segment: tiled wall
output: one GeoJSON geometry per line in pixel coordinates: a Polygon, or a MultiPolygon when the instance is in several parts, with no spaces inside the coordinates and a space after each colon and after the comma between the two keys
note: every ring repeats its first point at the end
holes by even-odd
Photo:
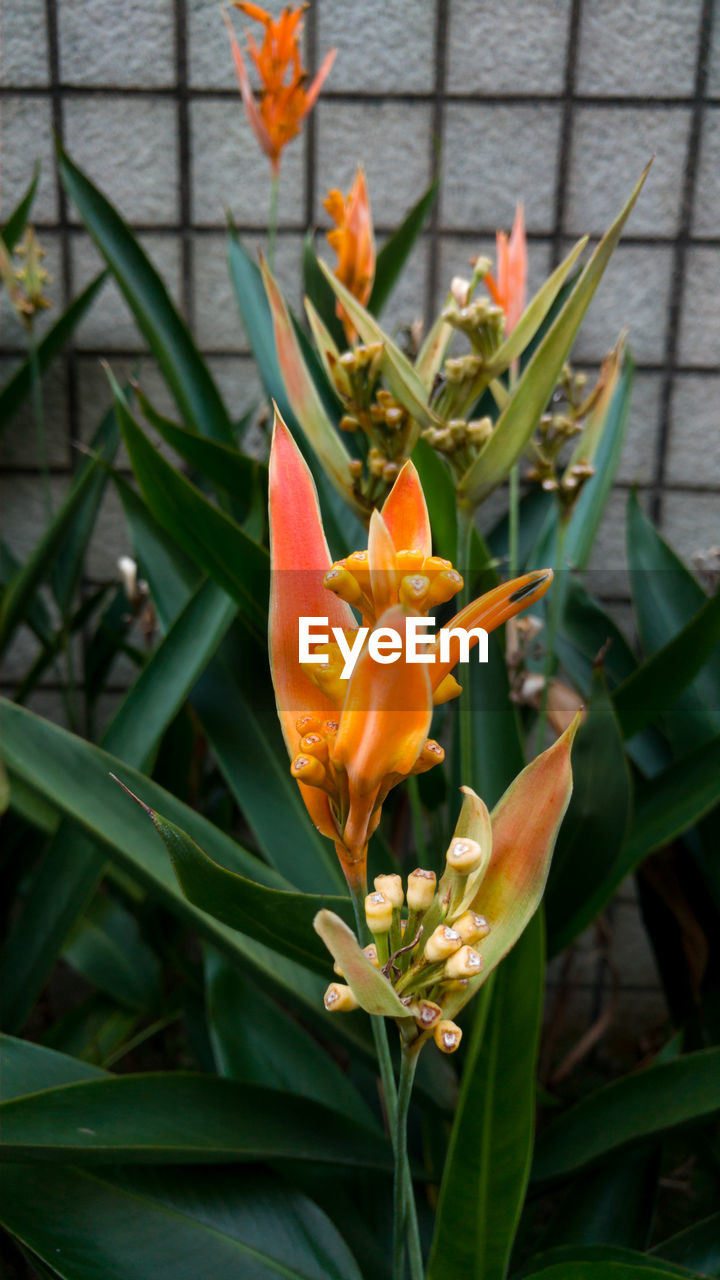
{"type": "MultiPolygon", "coordinates": [[[[311,69],[332,44],[338,58],[313,117],[283,157],[277,261],[281,281],[299,303],[299,262],[304,229],[325,224],[321,200],[329,185],[347,186],[359,159],[366,165],[378,231],[390,231],[442,163],[443,192],[390,311],[393,322],[430,314],[471,254],[492,250],[495,227],[509,225],[517,198],[525,200],[533,282],[537,283],[578,234],[599,235],[622,203],[650,153],[656,155],[651,175],[583,329],[575,352],[592,369],[626,323],[638,368],[629,439],[594,562],[599,570],[618,569],[623,562],[623,508],[628,487],[638,482],[647,505],[685,557],[720,540],[720,25],[713,0],[419,0],[312,0],[306,19],[306,58],[311,69]]],[[[34,157],[43,163],[35,216],[47,253],[56,312],[97,270],[96,255],[56,180],[52,162],[53,132],[130,220],[187,317],[234,414],[257,397],[258,384],[227,279],[223,230],[226,206],[231,209],[249,245],[261,244],[268,205],[268,175],[239,103],[226,33],[217,0],[4,0],[1,24],[1,206],[7,214],[29,180],[34,157]]],[[[73,349],[45,380],[53,495],[59,498],[77,457],[70,442],[90,435],[109,399],[99,357],[109,356],[120,379],[137,368],[144,346],[117,292],[109,285],[78,331],[73,349]]],[[[20,554],[31,548],[44,510],[32,428],[26,418],[3,443],[3,535],[20,554]]],[[[109,495],[87,570],[91,579],[111,575],[127,541],[120,512],[109,495]]],[[[654,976],[649,955],[634,964],[634,987],[623,985],[623,998],[647,1003],[654,976]]],[[[5,307],[2,317],[3,379],[21,351],[21,334],[5,307]]],[[[600,1006],[593,948],[582,961],[589,1016],[600,1006]]],[[[172,409],[158,372],[145,359],[142,380],[160,408],[172,409]]],[[[50,683],[34,705],[52,712],[56,695],[50,683]]],[[[25,664],[27,649],[11,658],[5,681],[25,664]]]]}

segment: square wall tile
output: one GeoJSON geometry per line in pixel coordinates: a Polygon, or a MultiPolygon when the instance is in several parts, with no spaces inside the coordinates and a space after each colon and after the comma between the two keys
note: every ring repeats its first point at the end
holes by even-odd
{"type": "MultiPolygon", "coordinates": [[[[251,411],[255,417],[266,409],[267,402],[255,361],[251,356],[230,356],[226,357],[209,357],[208,366],[234,421],[238,422],[251,411]]],[[[266,440],[253,424],[248,427],[242,438],[242,449],[253,456],[263,459],[267,457],[266,440]]]]}
{"type": "Polygon", "coordinates": [[[623,207],[648,160],[654,155],[653,164],[627,224],[628,234],[675,235],[678,230],[691,110],[684,108],[663,109],[577,107],[573,120],[566,229],[572,234],[603,234],[623,207]]]}
{"type": "Polygon", "coordinates": [[[60,70],[62,82],[76,85],[89,85],[147,87],[166,86],[175,83],[175,26],[172,0],[126,0],[121,6],[109,0],[58,0],[60,70]]]}
{"type": "MultiPolygon", "coordinates": [[[[99,359],[92,356],[82,356],[77,359],[78,434],[84,443],[88,443],[112,406],[112,393],[105,370],[99,359]]],[[[120,386],[124,387],[132,381],[137,381],[157,412],[176,421],[180,416],[172,396],[155,362],[148,356],[129,357],[110,355],[108,362],[120,386]]],[[[147,422],[144,416],[136,405],[136,416],[144,431],[164,456],[177,463],[177,456],[147,422]]],[[[125,470],[132,468],[122,443],[115,457],[115,465],[125,470]]]]}
{"type": "Polygon", "coordinates": [[[720,96],[720,24],[716,19],[713,24],[711,44],[709,72],[707,89],[709,96],[716,97],[720,96]]]}
{"type": "Polygon", "coordinates": [[[574,360],[599,361],[615,343],[621,329],[626,325],[629,329],[628,345],[638,363],[660,363],[664,357],[672,262],[672,249],[659,246],[650,247],[625,245],[621,242],[614,252],[583,322],[573,350],[574,360]]]}
{"type": "MultiPolygon", "coordinates": [[[[244,331],[227,263],[227,237],[221,233],[208,233],[196,236],[194,246],[195,337],[200,348],[238,353],[249,351],[249,344],[244,331]]],[[[276,243],[275,273],[285,297],[291,308],[299,312],[301,300],[301,268],[302,240],[299,236],[280,233],[276,243]]],[[[266,239],[245,235],[242,243],[256,261],[260,249],[266,252],[266,239]]]]}
{"type": "MultiPolygon", "coordinates": [[[[0,507],[2,511],[3,539],[15,556],[24,561],[34,549],[46,526],[44,482],[42,476],[38,475],[7,475],[0,478],[0,507]]],[[[51,499],[54,511],[58,510],[67,492],[70,482],[70,476],[51,475],[50,479],[51,499]]]]}
{"type": "MultiPolygon", "coordinates": [[[[66,146],[73,159],[116,206],[121,215],[132,223],[165,223],[177,221],[179,214],[178,173],[177,109],[175,103],[165,99],[83,96],[69,98],[65,103],[66,131],[66,146]]],[[[70,218],[78,223],[80,217],[71,202],[70,218]]]]}
{"type": "Polygon", "coordinates": [[[500,6],[489,0],[451,0],[449,22],[447,87],[452,93],[549,94],[561,93],[564,83],[570,0],[533,0],[532,5],[523,0],[507,0],[500,6]]]}
{"type": "Polygon", "coordinates": [[[359,163],[365,167],[375,226],[394,227],[400,223],[408,210],[431,184],[430,157],[431,109],[427,104],[372,103],[352,104],[326,102],[321,98],[317,108],[317,155],[318,159],[315,215],[322,222],[326,217],[320,203],[329,190],[336,187],[345,192],[349,190],[359,163]]]}
{"type": "Polygon", "coordinates": [[[701,6],[699,0],[615,0],[611,8],[601,0],[584,0],[581,11],[577,88],[580,93],[592,95],[653,96],[690,96],[693,91],[701,6]]]}
{"type": "Polygon", "coordinates": [[[720,545],[720,497],[716,494],[679,492],[670,490],[663,495],[661,529],[675,551],[687,564],[691,565],[694,554],[720,545]]]}
{"type": "MultiPolygon", "coordinates": [[[[629,595],[626,548],[626,516],[627,494],[616,488],[611,493],[602,522],[600,526],[589,563],[588,586],[593,593],[603,597],[615,598],[629,595]]],[[[646,497],[641,491],[640,496],[641,505],[646,508],[646,497]]]]}
{"type": "Polygon", "coordinates": [[[648,485],[652,482],[655,474],[656,456],[660,416],[663,375],[659,373],[636,372],[634,378],[625,441],[616,478],[630,484],[648,485]]]}
{"type": "Polygon", "coordinates": [[[717,286],[720,269],[720,249],[695,246],[690,248],[687,255],[680,326],[679,359],[681,364],[715,366],[720,365],[720,309],[717,286]]]}
{"type": "MultiPolygon", "coordinates": [[[[677,483],[720,486],[720,376],[675,374],[672,402],[672,421],[667,462],[667,480],[669,484],[677,483]]],[[[720,493],[717,500],[720,506],[720,493]]]]}
{"type": "MultiPolygon", "coordinates": [[[[138,330],[131,312],[114,281],[110,279],[106,281],[92,308],[75,331],[75,344],[78,349],[91,348],[103,352],[124,349],[141,352],[146,348],[145,340],[138,330]]],[[[168,233],[146,233],[137,238],[161,277],[175,304],[179,306],[181,290],[180,269],[180,243],[178,237],[168,233]]],[[[72,237],[72,263],[74,287],[76,292],[83,288],[103,266],[102,259],[85,232],[75,232],[72,237]]]]}
{"type": "MultiPolygon", "coordinates": [[[[50,466],[70,466],[70,448],[68,440],[68,394],[66,362],[61,359],[53,362],[42,377],[42,398],[46,455],[50,466]]],[[[31,397],[27,397],[0,437],[0,467],[26,466],[40,467],[42,454],[41,436],[33,414],[31,397]]],[[[2,358],[0,362],[2,386],[6,383],[22,362],[18,359],[2,358]]]]}
{"type": "MultiPolygon", "coordinates": [[[[58,319],[64,308],[64,295],[61,239],[58,232],[40,226],[36,231],[41,248],[44,252],[43,265],[50,278],[45,287],[44,292],[52,306],[38,312],[34,321],[34,331],[37,338],[42,337],[58,319]]],[[[0,314],[2,318],[2,344],[9,348],[16,347],[24,352],[28,348],[24,325],[8,301],[4,291],[0,297],[0,314]]],[[[13,260],[13,267],[20,267],[21,259],[16,256],[13,260]]]]}
{"type": "Polygon", "coordinates": [[[5,86],[43,86],[49,83],[49,72],[45,0],[24,0],[24,4],[6,5],[2,14],[2,81],[5,86]]]}
{"type": "MultiPolygon", "coordinates": [[[[186,0],[189,53],[189,83],[193,88],[210,89],[237,89],[237,80],[228,32],[217,0],[186,0]]],[[[263,33],[260,24],[234,11],[231,5],[227,7],[239,44],[244,56],[251,83],[257,87],[259,80],[251,58],[246,55],[246,34],[251,33],[257,45],[261,45],[263,33]]],[[[276,20],[286,6],[286,0],[264,0],[263,6],[276,20]]],[[[303,36],[303,48],[307,44],[303,36]]]]}
{"type": "Polygon", "coordinates": [[[113,484],[106,487],[100,506],[92,538],[89,544],[86,562],[86,573],[94,582],[117,581],[119,576],[117,566],[118,560],[121,556],[133,554],[131,538],[121,501],[113,484]]]}
{"type": "Polygon", "coordinates": [[[2,199],[3,217],[7,216],[22,198],[32,179],[35,161],[40,163],[40,176],[32,211],[32,219],[35,224],[56,221],[58,213],[51,103],[49,98],[15,97],[8,95],[2,99],[2,199]]]}
{"type": "Polygon", "coordinates": [[[406,0],[345,0],[341,5],[335,0],[316,0],[317,18],[317,57],[319,63],[330,47],[337,49],[336,59],[326,84],[330,90],[372,92],[432,91],[435,77],[434,41],[436,0],[415,0],[410,16],[406,0]]]}
{"type": "MultiPolygon", "coordinates": [[[[259,226],[267,226],[271,186],[271,174],[268,160],[259,148],[239,100],[226,101],[198,101],[191,104],[191,126],[192,218],[197,225],[225,225],[225,210],[230,209],[237,223],[259,226]]],[[[300,136],[289,143],[284,153],[280,170],[279,223],[303,225],[305,216],[305,138],[300,136]]]]}
{"type": "Polygon", "coordinates": [[[720,107],[707,107],[705,111],[700,144],[693,217],[693,231],[695,235],[717,237],[720,231],[720,107]]]}
{"type": "Polygon", "coordinates": [[[551,105],[538,107],[449,104],[446,110],[441,205],[441,222],[449,231],[454,227],[510,227],[517,202],[524,201],[527,228],[532,231],[545,232],[553,229],[555,185],[560,128],[560,108],[551,105]]]}

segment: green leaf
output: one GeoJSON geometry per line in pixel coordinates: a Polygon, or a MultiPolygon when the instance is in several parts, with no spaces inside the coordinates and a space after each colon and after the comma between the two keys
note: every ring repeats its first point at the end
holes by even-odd
{"type": "Polygon", "coordinates": [[[564,260],[558,265],[543,284],[527,306],[511,333],[503,343],[493,358],[491,368],[497,374],[508,368],[514,360],[522,355],[541,329],[560,293],[570,272],[588,243],[588,237],[585,236],[578,240],[564,260]]]}
{"type": "Polygon", "coordinates": [[[188,601],[190,596],[202,583],[203,573],[190,557],[186,555],[155,518],[141,498],[122,476],[114,472],[112,478],[123,507],[136,557],[142,574],[149,581],[152,599],[162,628],[165,632],[188,601]]]}
{"type": "Polygon", "coordinates": [[[417,469],[428,506],[433,538],[433,552],[454,562],[457,552],[458,540],[455,489],[449,469],[438,453],[424,440],[418,439],[412,453],[412,460],[417,469]]]}
{"type": "Polygon", "coordinates": [[[63,150],[58,148],[58,167],[67,194],[75,203],[86,227],[106,262],[153,353],[184,420],[199,433],[226,443],[234,441],[232,424],[217,388],[184,323],[181,319],[162,280],[128,226],[107,199],[73,163],[63,150]]]}
{"type": "Polygon", "coordinates": [[[533,1181],[544,1182],[569,1176],[594,1161],[635,1141],[714,1116],[720,1108],[720,1049],[711,1048],[632,1074],[597,1091],[548,1124],[538,1141],[533,1169],[533,1181]]]}
{"type": "Polygon", "coordinates": [[[78,1169],[11,1165],[0,1174],[3,1225],[65,1280],[126,1280],[153,1275],[153,1280],[197,1280],[200,1275],[224,1280],[361,1280],[357,1266],[337,1230],[312,1202],[279,1179],[257,1169],[228,1168],[204,1169],[200,1180],[196,1170],[144,1169],[90,1172],[78,1169]]]}
{"type": "Polygon", "coordinates": [[[311,1098],[377,1131],[377,1124],[369,1109],[333,1056],[325,1051],[298,1021],[260,991],[241,971],[211,950],[206,959],[206,1009],[210,1036],[218,1071],[223,1077],[282,1090],[299,1098],[311,1098]]]}
{"type": "Polygon", "coordinates": [[[624,737],[629,738],[655,721],[669,709],[715,654],[720,641],[720,593],[707,599],[689,623],[645,662],[614,691],[613,700],[624,737]]]}
{"type": "Polygon", "coordinates": [[[713,1277],[720,1277],[720,1211],[654,1246],[651,1252],[658,1259],[692,1268],[706,1276],[713,1277]]]}
{"type": "Polygon", "coordinates": [[[390,1166],[385,1141],[361,1125],[307,1098],[300,1109],[293,1097],[265,1087],[183,1072],[157,1072],[145,1075],[128,1075],[72,1083],[0,1104],[0,1149],[9,1160],[41,1159],[75,1164],[142,1163],[214,1163],[297,1159],[384,1169],[390,1166]]]}
{"type": "Polygon", "coordinates": [[[369,1014],[399,1018],[408,1018],[408,1010],[402,1003],[387,978],[375,967],[364,953],[352,929],[331,910],[321,909],[314,917],[313,926],[342,972],[344,981],[350,986],[361,1007],[369,1014]]]}
{"type": "MultiPolygon", "coordinates": [[[[76,297],[37,343],[36,353],[37,361],[41,373],[45,371],[66,346],[77,326],[87,313],[107,278],[107,273],[103,271],[90,282],[80,294],[76,297]]],[[[0,434],[6,429],[32,389],[33,374],[32,361],[28,358],[15,372],[0,391],[0,434]]]]}
{"type": "Polygon", "coordinates": [[[345,900],[307,894],[299,894],[267,887],[230,870],[207,854],[185,831],[130,793],[148,814],[168,853],[179,883],[188,901],[227,925],[321,974],[327,973],[327,956],[312,934],[312,922],[317,912],[329,904],[350,914],[350,904],[345,900]]]}
{"type": "Polygon", "coordinates": [[[106,731],[104,741],[121,759],[134,762],[141,769],[148,767],[163,734],[187,696],[236,616],[237,606],[214,581],[206,581],[194,593],[124,698],[106,731]]]}
{"type": "Polygon", "coordinates": [[[268,472],[266,467],[234,446],[202,436],[194,431],[183,428],[158,412],[152,405],[139,386],[136,390],[141,409],[148,421],[166,442],[192,467],[215,487],[229,493],[245,512],[252,503],[258,474],[268,472]]]}
{"type": "Polygon", "coordinates": [[[2,1058],[2,1071],[0,1075],[0,1100],[5,1101],[56,1086],[105,1077],[107,1073],[89,1063],[80,1061],[37,1044],[0,1033],[0,1054],[2,1058]]]}
{"type": "Polygon", "coordinates": [[[643,1250],[647,1245],[655,1211],[659,1166],[658,1143],[642,1144],[634,1151],[626,1151],[621,1162],[612,1156],[585,1173],[574,1177],[542,1236],[538,1250],[544,1260],[547,1251],[554,1246],[593,1246],[597,1245],[643,1250]]]}
{"type": "MultiPolygon", "coordinates": [[[[701,586],[658,533],[640,507],[636,493],[631,493],[628,500],[627,517],[627,544],[633,601],[641,641],[646,654],[654,654],[682,631],[706,604],[707,597],[701,586]]],[[[720,702],[717,697],[720,686],[720,650],[718,648],[692,683],[678,699],[666,717],[666,726],[675,751],[681,753],[692,750],[702,741],[713,737],[720,732],[720,702]]]]}
{"type": "Polygon", "coordinates": [[[389,238],[377,254],[374,283],[368,304],[368,309],[372,315],[380,315],[400,276],[408,257],[411,252],[438,195],[439,184],[436,179],[428,189],[408,212],[400,226],[389,238]]]}
{"type": "Polygon", "coordinates": [[[86,497],[92,490],[98,464],[94,460],[74,482],[69,492],[47,528],[28,557],[6,584],[0,604],[0,652],[4,651],[16,628],[22,621],[38,588],[51,572],[53,561],[58,549],[66,537],[86,497]]]}
{"type": "Polygon", "coordinates": [[[620,731],[602,674],[595,675],[588,713],[578,732],[573,749],[573,795],[559,835],[551,866],[545,900],[549,951],[553,956],[570,943],[596,917],[616,888],[614,870],[628,822],[631,804],[631,783],[620,731]]]}
{"type": "Polygon", "coordinates": [[[3,225],[0,234],[7,250],[12,253],[16,244],[22,236],[28,221],[36,192],[40,174],[40,164],[36,161],[33,172],[33,176],[24,194],[3,225]]]}
{"type": "Polygon", "coordinates": [[[136,918],[116,900],[108,896],[96,896],[81,919],[76,924],[62,952],[64,960],[96,987],[121,1005],[139,1011],[152,1010],[159,1005],[162,986],[160,965],[154,953],[142,939],[136,918]]]}
{"type": "Polygon", "coordinates": [[[629,872],[646,856],[695,824],[720,801],[720,734],[637,788],[634,817],[622,850],[622,862],[629,872]]]}
{"type": "Polygon", "coordinates": [[[183,476],[172,467],[148,441],[119,396],[116,402],[122,434],[137,479],[149,509],[158,521],[188,555],[222,588],[237,601],[241,614],[258,634],[265,635],[269,563],[267,552],[250,539],[230,517],[214,506],[183,476]]]}
{"type": "Polygon", "coordinates": [[[688,1280],[703,1280],[695,1273],[657,1261],[635,1251],[609,1248],[587,1248],[579,1251],[576,1246],[552,1251],[547,1257],[547,1264],[543,1265],[542,1258],[536,1260],[532,1269],[523,1270],[521,1274],[529,1280],[660,1280],[672,1277],[684,1277],[688,1280]],[[560,1258],[568,1259],[565,1261],[552,1261],[560,1258]],[[536,1270],[537,1265],[543,1269],[536,1270]]]}
{"type": "Polygon", "coordinates": [[[341,321],[337,317],[335,309],[335,296],[319,267],[313,234],[309,231],[304,240],[302,265],[304,290],[336,346],[342,351],[347,345],[341,321]]]}
{"type": "Polygon", "coordinates": [[[500,966],[492,983],[480,996],[470,1048],[464,1066],[461,1094],[455,1116],[439,1199],[436,1227],[427,1280],[453,1280],[462,1275],[471,1280],[504,1280],[527,1186],[533,1142],[535,1099],[535,1065],[538,1048],[543,996],[544,952],[542,918],[537,914],[521,939],[500,966]]]}
{"type": "Polygon", "coordinates": [[[646,168],[620,214],[598,245],[573,290],[526,367],[506,407],[500,415],[492,435],[460,482],[458,492],[459,500],[473,509],[498,486],[522,455],[549,400],[583,318],[621,234],[646,177],[646,168]]]}

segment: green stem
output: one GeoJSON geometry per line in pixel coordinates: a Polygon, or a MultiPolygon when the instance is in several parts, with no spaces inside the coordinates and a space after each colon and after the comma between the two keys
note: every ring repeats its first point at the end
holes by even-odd
{"type": "Polygon", "coordinates": [[[424,831],[422,807],[420,797],[418,779],[416,775],[411,775],[407,781],[411,815],[414,835],[419,865],[425,866],[427,861],[427,845],[424,831]]]}
{"type": "Polygon", "coordinates": [[[511,579],[517,576],[518,571],[519,551],[519,465],[515,464],[510,470],[509,483],[509,575],[511,579]]]}
{"type": "Polygon", "coordinates": [[[404,1266],[406,1246],[408,1250],[412,1280],[423,1280],[423,1271],[414,1195],[407,1151],[407,1119],[418,1054],[403,1043],[396,1120],[394,1192],[393,1280],[404,1280],[404,1266]]]}
{"type": "MultiPolygon", "coordinates": [[[[472,786],[474,777],[472,725],[469,677],[463,681],[459,704],[459,726],[461,779],[463,783],[472,786]]],[[[460,599],[461,607],[465,607],[469,602],[471,597],[471,562],[472,534],[474,526],[474,510],[461,505],[458,509],[458,538],[457,567],[463,576],[464,584],[460,599]]]]}
{"type": "Polygon", "coordinates": [[[279,177],[279,170],[273,170],[271,181],[270,203],[268,229],[268,264],[270,271],[274,273],[275,249],[278,215],[279,177]]]}
{"type": "Polygon", "coordinates": [[[47,439],[42,390],[42,378],[37,347],[32,329],[28,327],[27,332],[31,382],[31,393],[33,416],[37,439],[39,465],[43,479],[43,488],[46,520],[49,525],[53,513],[47,443],[47,439]]]}
{"type": "Polygon", "coordinates": [[[550,682],[553,674],[555,659],[555,646],[563,591],[562,574],[565,544],[568,522],[561,512],[558,523],[554,570],[555,576],[549,608],[545,658],[543,675],[544,677],[538,721],[536,743],[536,754],[544,750],[547,718],[547,708],[550,682]]]}

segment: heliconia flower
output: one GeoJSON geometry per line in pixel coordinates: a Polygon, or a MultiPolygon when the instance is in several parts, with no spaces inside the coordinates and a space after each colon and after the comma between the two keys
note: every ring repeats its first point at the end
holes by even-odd
{"type": "MultiPolygon", "coordinates": [[[[375,274],[375,246],[371,213],[364,170],[359,167],[349,194],[346,199],[338,189],[332,189],[322,203],[337,226],[326,234],[328,241],[337,254],[338,261],[334,274],[363,306],[369,301],[375,274]]],[[[336,301],[336,312],[343,324],[348,342],[352,342],[356,335],[356,330],[341,303],[336,301]]]]}
{"type": "Polygon", "coordinates": [[[497,275],[485,274],[484,281],[494,301],[505,312],[505,334],[509,334],[517,323],[525,308],[527,283],[527,249],[522,202],[518,203],[512,230],[509,238],[503,230],[496,233],[497,263],[497,275]]]}
{"type": "MultiPolygon", "coordinates": [[[[418,475],[410,460],[405,464],[381,512],[372,513],[368,548],[331,564],[313,479],[283,420],[276,410],[269,474],[271,577],[269,649],[278,712],[296,780],[311,818],[321,832],[333,839],[349,884],[354,888],[364,885],[368,841],[378,823],[382,805],[390,789],[410,774],[424,771],[445,758],[442,748],[428,738],[433,706],[460,692],[450,672],[458,657],[450,647],[450,661],[430,663],[377,663],[369,652],[371,635],[357,636],[358,624],[350,605],[360,610],[365,628],[390,628],[402,636],[409,620],[450,599],[464,584],[450,562],[431,555],[429,517],[418,475]],[[299,619],[328,618],[328,643],[310,645],[313,658],[326,657],[325,664],[299,661],[299,619]],[[345,648],[360,643],[360,652],[349,678],[343,678],[345,659],[339,642],[331,637],[334,626],[343,633],[345,648]]],[[[493,590],[460,612],[461,626],[491,629],[542,597],[552,580],[552,571],[537,571],[493,590]]]]}
{"type": "Polygon", "coordinates": [[[247,117],[261,148],[270,160],[274,174],[278,172],[282,150],[299,132],[302,121],[314,105],[335,58],[335,49],[327,53],[311,85],[307,87],[307,72],[303,66],[300,47],[301,23],[304,5],[295,9],[285,8],[276,23],[261,6],[241,0],[234,0],[235,7],[248,17],[264,25],[263,45],[259,48],[250,34],[247,38],[248,50],[260,78],[261,85],[259,105],[254,96],[241,50],[228,15],[224,15],[228,28],[239,86],[247,117]]]}
{"type": "MultiPolygon", "coordinates": [[[[314,926],[327,945],[359,1005],[368,1012],[390,1016],[405,1023],[404,1042],[419,1048],[432,1034],[443,1052],[452,1052],[458,1044],[438,1042],[437,1029],[453,1019],[519,939],[537,909],[542,898],[559,829],[572,794],[571,746],[580,721],[579,714],[561,737],[520,773],[491,813],[472,789],[463,786],[464,798],[461,814],[447,856],[447,869],[433,898],[419,912],[408,904],[416,936],[409,941],[406,929],[403,946],[378,972],[348,927],[327,909],[317,915],[314,926]]],[[[429,873],[415,871],[412,877],[429,873]]]]}

